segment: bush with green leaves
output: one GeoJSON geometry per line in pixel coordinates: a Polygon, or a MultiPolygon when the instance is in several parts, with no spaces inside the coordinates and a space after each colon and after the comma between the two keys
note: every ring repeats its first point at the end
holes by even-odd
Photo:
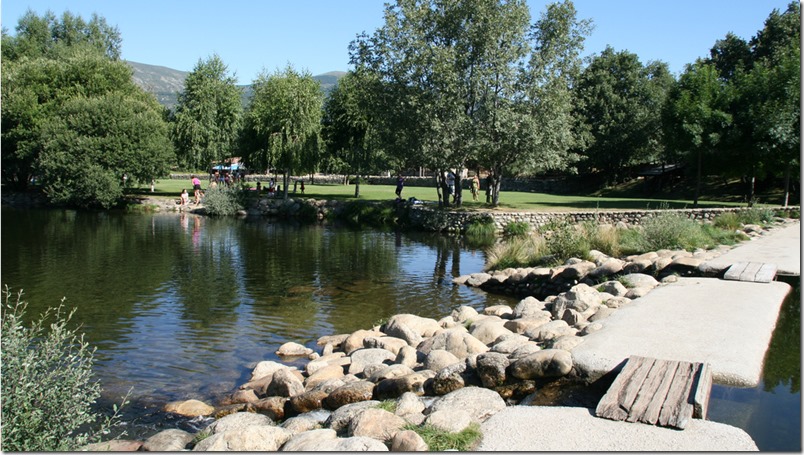
{"type": "Polygon", "coordinates": [[[550,252],[560,263],[570,258],[576,258],[585,259],[589,256],[589,252],[591,248],[590,242],[583,227],[575,225],[568,221],[564,220],[555,222],[550,225],[549,235],[546,236],[547,240],[547,246],[550,252]]]}
{"type": "Polygon", "coordinates": [[[229,216],[234,215],[239,211],[244,209],[245,203],[245,197],[243,192],[235,188],[218,187],[220,188],[209,188],[205,193],[203,201],[207,214],[213,216],[229,216]]]}
{"type": "Polygon", "coordinates": [[[117,405],[113,417],[105,417],[92,409],[101,392],[100,383],[93,378],[92,369],[95,349],[90,347],[78,331],[69,326],[75,310],[67,313],[62,302],[58,307],[49,309],[28,325],[23,322],[28,303],[23,301],[21,292],[12,299],[12,292],[7,287],[3,290],[2,327],[2,396],[2,448],[7,451],[73,451],[90,442],[96,442],[112,425],[117,415],[117,405]]]}
{"type": "Polygon", "coordinates": [[[697,248],[703,248],[716,246],[714,241],[703,229],[701,224],[680,214],[667,212],[654,217],[643,219],[642,228],[643,251],[654,251],[662,249],[680,249],[693,250],[697,248]]]}

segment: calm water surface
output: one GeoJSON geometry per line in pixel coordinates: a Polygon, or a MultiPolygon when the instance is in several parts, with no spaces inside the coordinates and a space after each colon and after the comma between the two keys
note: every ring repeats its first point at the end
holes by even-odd
{"type": "MultiPolygon", "coordinates": [[[[215,219],[177,214],[132,215],[54,210],[20,210],[2,207],[2,283],[15,290],[24,289],[30,318],[65,299],[68,306],[78,308],[75,318],[96,350],[96,371],[104,389],[104,400],[114,400],[133,387],[132,402],[126,409],[130,435],[146,437],[162,429],[194,425],[159,412],[166,401],[194,398],[213,402],[247,380],[256,361],[279,360],[273,353],[285,341],[294,341],[315,349],[319,336],[362,330],[391,315],[405,312],[440,319],[462,304],[480,309],[493,304],[515,304],[517,300],[451,284],[451,278],[483,269],[484,253],[465,246],[459,239],[436,235],[286,224],[262,220],[215,219]]],[[[800,361],[800,298],[786,304],[769,354],[763,383],[756,389],[713,388],[709,418],[746,429],[762,450],[801,450],[800,361]]]]}

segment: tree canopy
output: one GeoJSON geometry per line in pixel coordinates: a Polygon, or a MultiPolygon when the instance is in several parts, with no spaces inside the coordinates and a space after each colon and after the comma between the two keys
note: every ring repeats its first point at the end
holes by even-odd
{"type": "Polygon", "coordinates": [[[216,53],[204,61],[199,60],[194,69],[186,78],[183,91],[179,95],[173,122],[173,135],[179,164],[186,169],[207,170],[212,164],[232,156],[236,144],[242,116],[241,90],[236,86],[236,78],[228,75],[227,67],[216,53]]]}

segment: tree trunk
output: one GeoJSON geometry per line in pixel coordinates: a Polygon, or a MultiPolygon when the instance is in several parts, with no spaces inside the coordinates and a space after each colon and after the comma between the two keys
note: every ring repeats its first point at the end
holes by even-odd
{"type": "Polygon", "coordinates": [[[784,190],[783,203],[783,207],[787,208],[789,201],[789,187],[791,170],[791,166],[789,162],[785,169],[784,182],[784,190]]]}
{"type": "Polygon", "coordinates": [[[437,199],[440,207],[442,204],[442,185],[440,177],[442,171],[438,170],[437,170],[434,176],[436,189],[437,193],[437,199]]]}
{"type": "Polygon", "coordinates": [[[751,207],[754,205],[755,195],[755,182],[756,178],[753,172],[748,178],[748,196],[747,198],[748,202],[748,206],[751,207]]]}
{"type": "Polygon", "coordinates": [[[358,174],[356,177],[355,188],[354,198],[359,198],[360,186],[360,177],[358,174]]]}
{"type": "Polygon", "coordinates": [[[288,199],[288,190],[290,175],[290,171],[289,169],[285,169],[283,173],[283,199],[288,199]]]}
{"type": "Polygon", "coordinates": [[[493,177],[492,196],[492,205],[496,207],[499,205],[499,201],[501,181],[502,176],[500,171],[494,173],[493,177]]]}
{"type": "Polygon", "coordinates": [[[458,168],[455,176],[455,188],[454,205],[457,207],[461,207],[462,203],[462,180],[461,176],[463,172],[463,168],[458,168]]]}
{"type": "Polygon", "coordinates": [[[700,193],[701,184],[702,166],[702,152],[699,149],[697,159],[696,182],[694,198],[693,204],[693,208],[698,208],[698,201],[700,193]]]}

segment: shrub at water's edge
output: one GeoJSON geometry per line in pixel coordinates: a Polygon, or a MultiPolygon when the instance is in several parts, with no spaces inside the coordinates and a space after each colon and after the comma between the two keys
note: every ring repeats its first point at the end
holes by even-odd
{"type": "Polygon", "coordinates": [[[245,203],[245,196],[243,192],[237,189],[221,188],[209,188],[205,193],[203,201],[207,214],[211,216],[229,216],[234,215],[239,211],[244,209],[245,203]]]}
{"type": "Polygon", "coordinates": [[[404,429],[415,431],[425,442],[428,446],[430,451],[434,451],[438,452],[448,450],[453,450],[461,452],[472,450],[482,435],[478,423],[472,423],[466,428],[459,432],[450,432],[427,424],[422,426],[408,425],[404,429]]]}
{"type": "Polygon", "coordinates": [[[1,399],[3,420],[2,445],[5,451],[65,451],[76,450],[89,442],[95,442],[113,425],[118,410],[115,405],[115,415],[107,418],[92,410],[92,406],[100,396],[101,388],[99,383],[93,379],[92,369],[95,349],[90,347],[76,330],[68,327],[75,310],[66,314],[63,304],[49,309],[27,327],[23,322],[27,303],[21,300],[21,291],[13,300],[11,291],[6,287],[3,291],[4,295],[2,313],[2,360],[3,374],[1,399]]]}

